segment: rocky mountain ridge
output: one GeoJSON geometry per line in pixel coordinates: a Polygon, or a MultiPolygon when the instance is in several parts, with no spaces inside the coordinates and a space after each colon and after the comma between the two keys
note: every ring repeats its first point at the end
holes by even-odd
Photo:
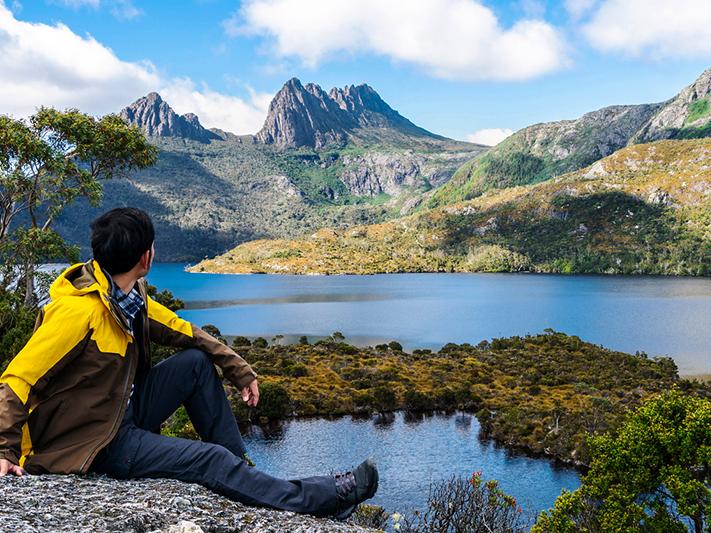
{"type": "Polygon", "coordinates": [[[342,89],[333,87],[328,94],[318,84],[310,83],[304,85],[296,78],[291,78],[272,99],[265,123],[256,136],[259,141],[281,149],[305,147],[321,149],[331,146],[342,146],[353,138],[358,138],[357,130],[367,128],[390,129],[406,135],[441,140],[445,138],[433,134],[415,125],[390,107],[373,88],[365,84],[347,86],[342,89]]]}
{"type": "Polygon", "coordinates": [[[140,98],[120,111],[119,116],[127,122],[140,128],[148,137],[175,137],[195,140],[201,142],[222,139],[220,135],[205,128],[201,125],[197,116],[191,112],[179,116],[156,92],[152,92],[140,98]]]}
{"type": "Polygon", "coordinates": [[[413,145],[413,138],[402,132],[418,129],[386,105],[372,88],[363,86],[334,89],[330,97],[313,84],[307,84],[298,97],[323,102],[313,118],[323,130],[336,131],[344,115],[350,130],[343,134],[348,143],[341,147],[331,145],[326,151],[305,147],[283,149],[259,141],[256,136],[239,136],[216,129],[206,130],[192,113],[180,116],[156,93],[151,93],[123,109],[120,114],[129,123],[140,127],[161,153],[155,166],[104,183],[104,197],[100,206],[95,207],[81,200],[69,206],[56,222],[56,229],[70,242],[80,245],[84,254],[89,254],[87,227],[92,219],[105,210],[120,205],[134,205],[152,213],[157,231],[157,257],[159,261],[195,261],[224,251],[244,241],[267,237],[294,237],[326,225],[340,227],[384,220],[406,212],[415,205],[420,193],[448,180],[460,165],[485,148],[477,145],[433,138],[438,147],[413,145]],[[378,127],[385,124],[398,126],[397,136],[391,127],[378,127]],[[362,141],[366,131],[370,137],[368,142],[362,141]],[[354,131],[361,135],[355,145],[354,131]]]}

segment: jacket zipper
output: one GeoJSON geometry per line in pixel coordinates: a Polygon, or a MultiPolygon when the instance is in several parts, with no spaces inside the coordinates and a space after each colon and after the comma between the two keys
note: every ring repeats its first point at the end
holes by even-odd
{"type": "Polygon", "coordinates": [[[109,436],[96,446],[82,464],[79,470],[83,473],[86,473],[85,468],[90,461],[94,459],[95,456],[106,443],[111,441],[117,432],[122,415],[123,414],[127,398],[128,385],[129,381],[135,370],[135,366],[131,359],[129,369],[124,384],[124,393],[122,399],[121,407],[119,409],[110,433],[109,436]]]}
{"type": "MultiPolygon", "coordinates": [[[[81,465],[80,470],[82,473],[86,473],[85,468],[100,450],[106,443],[111,441],[115,435],[118,429],[120,420],[124,411],[125,404],[128,396],[127,393],[129,389],[128,384],[135,371],[135,366],[134,361],[140,354],[140,349],[136,347],[138,355],[129,359],[129,369],[123,387],[123,393],[121,406],[118,411],[109,436],[93,449],[81,465]]],[[[131,335],[135,343],[135,336],[130,334],[124,325],[116,315],[112,307],[110,302],[107,302],[110,313],[117,321],[124,331],[131,335]]]]}

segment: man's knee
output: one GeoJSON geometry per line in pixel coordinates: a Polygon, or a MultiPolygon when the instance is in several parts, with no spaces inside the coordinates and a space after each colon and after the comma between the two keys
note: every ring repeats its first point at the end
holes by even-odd
{"type": "Polygon", "coordinates": [[[200,369],[205,368],[212,368],[213,365],[212,361],[206,352],[198,348],[189,348],[177,353],[175,356],[180,358],[183,363],[187,366],[200,369]]]}

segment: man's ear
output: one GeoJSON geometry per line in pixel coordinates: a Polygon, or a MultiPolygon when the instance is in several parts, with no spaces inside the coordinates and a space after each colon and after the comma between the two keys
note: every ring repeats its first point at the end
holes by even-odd
{"type": "Polygon", "coordinates": [[[142,268],[147,269],[149,264],[150,264],[151,254],[151,249],[149,248],[141,257],[141,266],[142,268]]]}

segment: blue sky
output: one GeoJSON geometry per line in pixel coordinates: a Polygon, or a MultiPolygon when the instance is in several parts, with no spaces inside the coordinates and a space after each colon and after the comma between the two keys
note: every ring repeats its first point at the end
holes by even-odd
{"type": "Polygon", "coordinates": [[[653,102],[669,99],[711,65],[711,0],[510,0],[251,0],[244,2],[221,0],[4,0],[0,0],[0,103],[0,112],[23,117],[38,105],[73,106],[95,114],[116,111],[150,90],[158,90],[179,113],[196,112],[204,124],[242,133],[255,133],[262,123],[270,97],[292,76],[317,83],[324,88],[364,82],[374,87],[389,104],[418,125],[453,138],[499,139],[503,132],[474,133],[489,129],[516,130],[532,123],[576,117],[605,105],[653,102]]]}

